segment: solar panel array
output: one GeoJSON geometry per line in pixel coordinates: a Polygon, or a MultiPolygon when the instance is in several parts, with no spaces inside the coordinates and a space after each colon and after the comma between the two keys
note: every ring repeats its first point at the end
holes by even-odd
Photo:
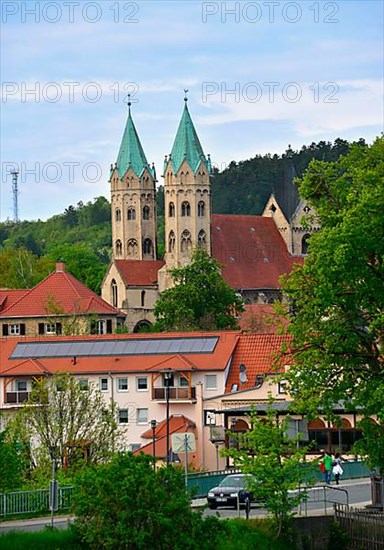
{"type": "Polygon", "coordinates": [[[38,342],[23,342],[17,344],[11,356],[12,359],[40,358],[56,357],[109,356],[165,355],[174,354],[190,354],[213,353],[219,337],[194,337],[192,338],[171,338],[112,340],[70,341],[38,342]]]}

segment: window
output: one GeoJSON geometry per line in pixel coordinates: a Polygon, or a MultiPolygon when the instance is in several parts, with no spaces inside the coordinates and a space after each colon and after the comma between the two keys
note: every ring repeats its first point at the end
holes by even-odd
{"type": "Polygon", "coordinates": [[[181,237],[181,252],[188,252],[192,250],[192,244],[191,235],[189,231],[188,230],[184,230],[181,237]]]}
{"type": "Polygon", "coordinates": [[[152,243],[151,239],[147,238],[143,240],[143,253],[146,254],[152,254],[152,243]]]}
{"type": "Polygon", "coordinates": [[[116,282],[114,278],[111,282],[111,289],[112,301],[112,305],[115,307],[117,307],[118,301],[118,290],[116,282]]]}
{"type": "Polygon", "coordinates": [[[217,388],[217,376],[215,375],[206,375],[205,378],[205,388],[208,390],[216,390],[217,388]]]}
{"type": "Polygon", "coordinates": [[[130,207],[127,212],[127,219],[130,221],[134,221],[136,218],[136,212],[134,208],[130,207]]]}
{"type": "Polygon", "coordinates": [[[127,424],[128,422],[128,409],[119,409],[118,414],[118,423],[121,424],[127,424]]]}
{"type": "Polygon", "coordinates": [[[105,321],[103,320],[97,320],[96,323],[96,334],[105,334],[106,332],[105,321]]]}
{"type": "Polygon", "coordinates": [[[128,378],[118,378],[117,381],[117,391],[128,391],[128,378]]]}
{"type": "Polygon", "coordinates": [[[302,255],[304,255],[308,254],[308,244],[310,237],[310,233],[309,235],[308,233],[303,236],[301,245],[302,251],[301,250],[302,255]]]}
{"type": "Polygon", "coordinates": [[[173,202],[170,202],[169,205],[169,217],[174,217],[175,215],[175,206],[173,202]]]}
{"type": "Polygon", "coordinates": [[[144,307],[145,305],[145,290],[142,290],[141,293],[141,307],[144,307]]]}
{"type": "Polygon", "coordinates": [[[89,389],[89,383],[88,379],[84,378],[82,378],[78,380],[79,386],[81,388],[79,389],[84,391],[89,389]]]}
{"type": "Polygon", "coordinates": [[[115,212],[115,221],[121,221],[121,211],[120,209],[116,209],[115,212]]]}
{"type": "Polygon", "coordinates": [[[286,381],[282,381],[278,383],[278,394],[287,394],[287,383],[286,381]]]}
{"type": "Polygon", "coordinates": [[[91,321],[91,328],[90,330],[91,334],[111,334],[112,332],[112,320],[110,319],[104,320],[100,319],[95,321],[91,321]]]}
{"type": "Polygon", "coordinates": [[[62,332],[62,327],[61,323],[38,323],[38,331],[39,335],[43,335],[45,334],[50,335],[61,334],[62,332]]]}
{"type": "Polygon", "coordinates": [[[198,246],[203,249],[207,248],[206,247],[206,235],[204,230],[201,230],[198,235],[198,246]]]}
{"type": "Polygon", "coordinates": [[[117,256],[121,255],[122,253],[122,242],[119,240],[117,240],[115,244],[115,252],[117,256]]]}
{"type": "Polygon", "coordinates": [[[181,213],[182,217],[189,217],[190,215],[190,206],[189,202],[185,201],[184,201],[181,206],[181,213]]]}
{"type": "Polygon", "coordinates": [[[148,422],[148,408],[137,408],[136,415],[136,423],[139,424],[147,424],[148,422]]]}
{"type": "Polygon", "coordinates": [[[10,325],[9,326],[9,335],[20,335],[20,324],[12,324],[10,325]]]}
{"type": "Polygon", "coordinates": [[[137,391],[146,391],[148,388],[148,382],[147,377],[138,377],[136,380],[137,387],[137,391]]]}
{"type": "Polygon", "coordinates": [[[168,245],[168,252],[173,253],[175,248],[175,241],[176,243],[175,235],[173,231],[172,230],[169,234],[168,245]]]}
{"type": "Polygon", "coordinates": [[[108,391],[108,378],[100,378],[100,391],[108,391]]]}
{"type": "Polygon", "coordinates": [[[188,380],[184,377],[180,376],[179,381],[179,386],[182,387],[188,387],[189,385],[189,384],[188,380]]]}
{"type": "Polygon", "coordinates": [[[143,211],[143,220],[149,220],[150,218],[150,208],[148,206],[144,206],[143,211]]]}
{"type": "Polygon", "coordinates": [[[130,452],[134,452],[141,448],[141,444],[137,443],[133,443],[129,445],[129,450],[130,452]]]}
{"type": "Polygon", "coordinates": [[[198,217],[204,217],[205,215],[205,203],[202,201],[201,200],[198,204],[198,217]]]}
{"type": "Polygon", "coordinates": [[[138,252],[138,245],[136,240],[134,239],[130,239],[128,242],[128,248],[127,253],[128,251],[128,256],[136,256],[138,252]]]}
{"type": "Polygon", "coordinates": [[[16,383],[16,391],[21,392],[26,392],[27,390],[27,381],[25,380],[18,380],[16,383]]]}

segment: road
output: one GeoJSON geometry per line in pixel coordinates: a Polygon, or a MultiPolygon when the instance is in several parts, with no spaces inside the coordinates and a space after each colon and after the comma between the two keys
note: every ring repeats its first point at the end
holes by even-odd
{"type": "MultiPolygon", "coordinates": [[[[321,515],[325,513],[330,514],[333,512],[333,504],[336,503],[346,504],[363,507],[371,502],[371,487],[369,479],[361,479],[357,480],[350,480],[341,482],[339,486],[333,485],[327,486],[325,489],[323,485],[318,485],[309,491],[309,497],[307,503],[303,503],[301,509],[301,515],[321,515]],[[326,495],[326,506],[324,500],[324,495],[326,495]]],[[[224,518],[234,517],[240,514],[238,511],[230,508],[220,508],[216,510],[205,509],[204,516],[213,515],[218,515],[224,518]]],[[[259,505],[253,503],[250,513],[250,518],[255,517],[262,517],[266,515],[266,510],[259,505]]],[[[245,511],[241,508],[240,516],[245,518],[245,511]]]]}
{"type": "MultiPolygon", "coordinates": [[[[323,485],[318,485],[311,490],[309,499],[307,503],[307,512],[303,503],[301,515],[323,515],[325,510],[324,503],[324,491],[326,492],[327,498],[327,513],[331,515],[333,508],[333,502],[347,503],[347,494],[350,505],[359,505],[364,506],[369,503],[371,498],[370,479],[360,479],[358,480],[349,480],[340,483],[339,490],[334,484],[323,490],[323,485]]],[[[19,531],[36,531],[44,529],[45,525],[50,525],[51,519],[48,517],[24,520],[22,519],[17,520],[0,522],[0,533],[14,530],[19,531]]],[[[204,516],[213,515],[218,515],[224,518],[236,517],[239,511],[228,508],[221,508],[217,510],[210,510],[207,508],[204,512],[204,516]]],[[[68,522],[72,519],[70,516],[59,516],[54,518],[54,526],[57,528],[68,528],[68,522]]],[[[266,510],[257,505],[252,505],[250,513],[250,517],[262,517],[266,515],[266,510]]],[[[195,507],[206,505],[206,499],[199,499],[193,502],[195,507]]],[[[241,517],[245,517],[245,512],[243,509],[239,512],[241,517]]]]}

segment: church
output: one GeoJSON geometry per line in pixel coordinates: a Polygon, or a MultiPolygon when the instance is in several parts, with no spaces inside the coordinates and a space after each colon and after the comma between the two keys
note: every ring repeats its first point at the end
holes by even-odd
{"type": "Polygon", "coordinates": [[[187,265],[195,247],[202,247],[223,266],[222,273],[224,280],[243,297],[246,306],[269,304],[281,298],[279,277],[292,270],[294,263],[301,262],[307,251],[307,244],[311,233],[320,227],[312,219],[314,213],[305,202],[299,199],[296,187],[292,184],[294,168],[281,189],[271,195],[261,216],[212,214],[211,189],[211,159],[204,152],[188,108],[188,98],[184,96],[184,108],[170,154],[165,156],[163,171],[165,210],[165,253],[162,259],[157,259],[156,173],[154,165],[149,165],[132,117],[130,101],[128,104],[128,116],[116,162],[110,169],[110,184],[112,219],[112,260],[102,284],[102,299],[126,314],[126,325],[130,332],[137,332],[154,322],[153,309],[161,292],[172,286],[171,269],[187,265]],[[310,224],[302,224],[305,217],[312,220],[310,224]]]}

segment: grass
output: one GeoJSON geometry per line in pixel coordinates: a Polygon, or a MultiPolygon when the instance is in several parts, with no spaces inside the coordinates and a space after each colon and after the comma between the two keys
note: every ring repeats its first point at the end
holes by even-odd
{"type": "Polygon", "coordinates": [[[47,528],[43,531],[29,532],[13,531],[0,535],[0,546],[1,550],[24,550],[28,547],[28,550],[60,550],[64,549],[79,550],[84,549],[84,544],[79,542],[71,529],[60,530],[47,528]]]}

